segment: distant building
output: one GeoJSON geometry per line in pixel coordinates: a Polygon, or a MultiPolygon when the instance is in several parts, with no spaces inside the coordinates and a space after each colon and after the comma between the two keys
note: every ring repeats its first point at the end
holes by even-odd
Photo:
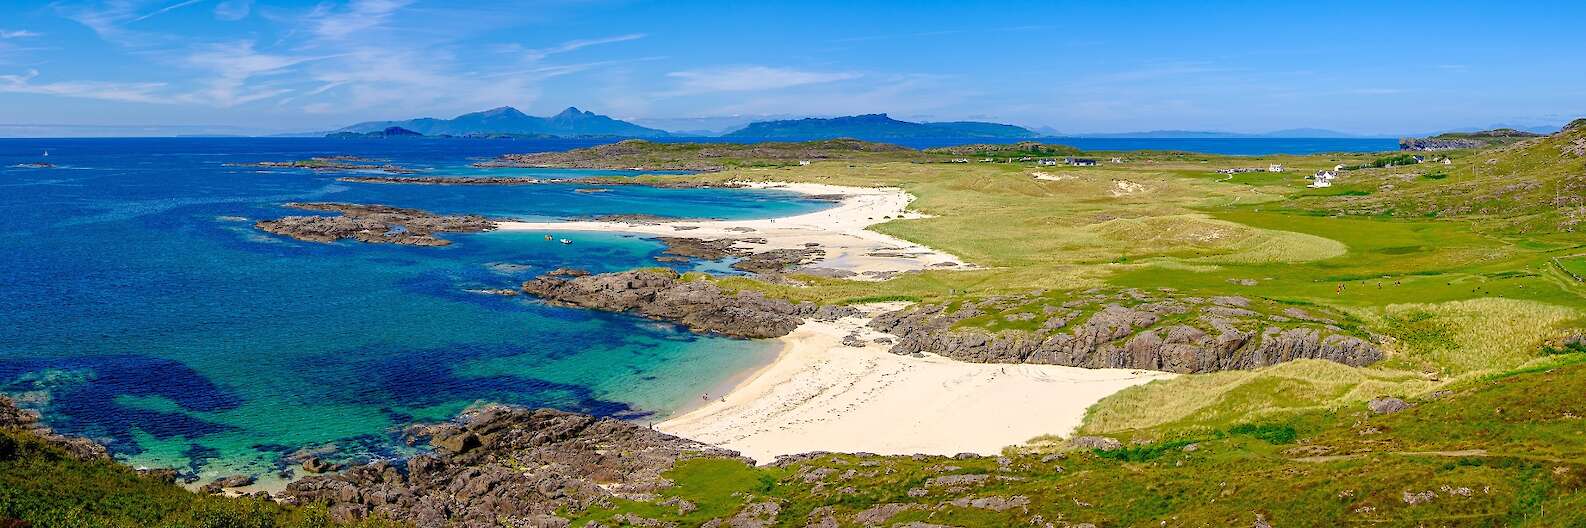
{"type": "Polygon", "coordinates": [[[1452,160],[1449,158],[1443,158],[1441,162],[1442,164],[1447,165],[1452,165],[1452,160]]]}
{"type": "Polygon", "coordinates": [[[1118,157],[1114,157],[1110,159],[1112,163],[1119,164],[1124,163],[1123,159],[1118,157]]]}
{"type": "Polygon", "coordinates": [[[1338,173],[1335,171],[1322,170],[1324,171],[1317,171],[1311,178],[1313,182],[1307,186],[1311,188],[1325,188],[1331,186],[1333,181],[1337,178],[1338,173]]]}
{"type": "Polygon", "coordinates": [[[807,166],[811,164],[811,160],[799,160],[798,163],[801,166],[807,166]]]}
{"type": "Polygon", "coordinates": [[[1417,164],[1422,163],[1426,160],[1424,157],[1420,155],[1414,155],[1413,158],[1417,164]]]}
{"type": "Polygon", "coordinates": [[[1069,165],[1078,166],[1094,166],[1098,165],[1097,160],[1093,159],[1083,158],[1070,158],[1069,165]]]}
{"type": "Polygon", "coordinates": [[[955,158],[950,161],[953,163],[969,163],[970,161],[969,159],[965,158],[955,158]]]}
{"type": "Polygon", "coordinates": [[[1284,168],[1282,164],[1270,164],[1267,169],[1267,172],[1275,173],[1279,173],[1284,172],[1284,168]]]}
{"type": "Polygon", "coordinates": [[[1058,162],[1054,159],[1042,159],[1038,161],[1038,165],[1043,166],[1056,166],[1058,162]]]}

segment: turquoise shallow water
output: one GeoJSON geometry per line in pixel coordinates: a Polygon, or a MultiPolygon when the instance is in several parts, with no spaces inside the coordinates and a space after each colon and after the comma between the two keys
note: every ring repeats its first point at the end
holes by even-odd
{"type": "MultiPolygon", "coordinates": [[[[446,174],[477,174],[467,163],[501,153],[572,148],[587,143],[486,141],[344,141],[320,139],[122,139],[114,140],[0,140],[0,390],[43,412],[58,430],[97,438],[134,464],[184,467],[202,475],[280,470],[282,453],[333,443],[346,457],[386,456],[402,451],[395,429],[414,420],[444,418],[476,402],[499,401],[647,420],[677,408],[736,373],[770,359],[770,344],[692,335],[668,324],[536,303],[532,299],[477,294],[467,289],[510,288],[539,273],[566,266],[605,271],[653,265],[661,246],[649,240],[618,235],[570,234],[574,245],[546,243],[538,232],[453,235],[454,245],[441,248],[305,243],[262,234],[250,225],[256,219],[303,213],[279,208],[281,202],[299,200],[345,201],[528,218],[566,218],[602,214],[635,213],[696,217],[751,218],[799,214],[829,205],[782,193],[738,190],[671,190],[621,186],[598,194],[575,193],[576,185],[487,187],[378,185],[335,182],[336,174],[226,166],[230,163],[348,154],[381,158],[446,174]],[[14,167],[39,160],[46,149],[54,170],[14,167]]],[[[490,174],[562,177],[623,172],[500,170],[490,174]]]]}

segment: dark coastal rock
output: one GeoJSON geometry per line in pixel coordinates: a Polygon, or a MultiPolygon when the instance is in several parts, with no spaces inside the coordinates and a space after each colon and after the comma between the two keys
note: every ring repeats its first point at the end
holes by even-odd
{"type": "Polygon", "coordinates": [[[851,307],[824,306],[807,302],[799,303],[767,298],[757,292],[725,292],[712,282],[700,280],[685,280],[673,270],[637,270],[624,272],[570,277],[564,274],[548,274],[525,283],[524,292],[557,303],[613,312],[632,312],[646,317],[676,322],[696,331],[715,333],[732,337],[767,338],[787,335],[807,318],[832,320],[858,313],[851,307]]]}
{"type": "Polygon", "coordinates": [[[352,156],[332,156],[328,157],[317,157],[304,160],[299,160],[279,162],[270,161],[251,163],[227,164],[231,166],[273,168],[305,169],[317,171],[378,171],[395,174],[408,174],[419,172],[405,167],[388,164],[383,165],[370,163],[374,160],[352,156]]]}
{"type": "Polygon", "coordinates": [[[1188,373],[1254,368],[1299,359],[1324,359],[1358,367],[1381,360],[1382,352],[1370,342],[1333,324],[1344,315],[1291,311],[1291,316],[1252,310],[1250,300],[1238,297],[1203,298],[1126,290],[1112,294],[1093,292],[1070,298],[1053,298],[1048,296],[995,298],[959,305],[955,310],[941,305],[925,305],[883,314],[871,322],[871,327],[900,337],[892,352],[900,354],[931,353],[969,362],[1054,364],[1094,368],[1135,368],[1188,373]],[[974,327],[958,327],[961,321],[993,313],[1009,323],[1033,329],[992,332],[974,327]]]}
{"type": "Polygon", "coordinates": [[[532,178],[510,177],[454,176],[351,176],[338,178],[336,181],[357,183],[428,185],[530,185],[546,183],[546,180],[532,178]]]}
{"type": "Polygon", "coordinates": [[[484,217],[472,215],[450,216],[437,215],[421,210],[378,205],[335,203],[287,203],[286,207],[315,211],[338,212],[340,216],[293,216],[256,222],[255,226],[263,231],[306,241],[328,243],[343,239],[354,239],[362,242],[426,246],[446,246],[451,242],[434,235],[439,232],[480,232],[496,229],[495,222],[484,217]]]}
{"type": "Polygon", "coordinates": [[[342,465],[324,460],[316,456],[310,456],[303,460],[301,465],[304,471],[311,473],[326,473],[338,471],[343,467],[342,465]]]}
{"type": "Polygon", "coordinates": [[[673,256],[709,260],[719,260],[727,258],[739,258],[730,267],[743,271],[760,274],[774,274],[786,272],[812,262],[818,257],[825,254],[824,250],[814,247],[778,249],[758,252],[736,247],[737,242],[760,244],[766,243],[764,238],[731,239],[716,239],[710,240],[682,237],[658,237],[659,241],[666,245],[666,249],[656,259],[663,262],[670,261],[673,256]]]}
{"type": "MultiPolygon", "coordinates": [[[[50,444],[67,452],[69,456],[79,460],[96,460],[109,458],[108,450],[102,445],[87,438],[55,434],[53,430],[41,422],[39,414],[33,411],[17,407],[11,398],[0,395],[0,429],[11,429],[25,431],[50,444]]],[[[4,446],[0,446],[0,460],[9,455],[4,446]]]]}
{"type": "Polygon", "coordinates": [[[558,411],[492,405],[469,411],[454,421],[409,428],[410,439],[417,442],[428,440],[434,451],[400,461],[380,461],[354,467],[338,475],[312,476],[289,484],[281,496],[288,502],[300,504],[324,502],[336,518],[346,520],[377,516],[413,523],[416,527],[568,526],[558,513],[576,513],[618,497],[645,497],[671,484],[660,475],[681,459],[706,457],[742,459],[735,453],[661,433],[627,422],[558,411]]]}

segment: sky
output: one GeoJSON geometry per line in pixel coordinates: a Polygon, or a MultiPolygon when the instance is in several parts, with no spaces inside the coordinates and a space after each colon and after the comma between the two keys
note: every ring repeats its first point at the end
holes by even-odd
{"type": "Polygon", "coordinates": [[[0,134],[48,130],[53,135],[131,135],[178,132],[261,133],[326,130],[365,120],[442,117],[507,105],[542,116],[572,106],[667,129],[716,129],[764,118],[882,113],[909,120],[990,120],[1076,133],[1174,129],[1255,132],[1305,127],[1384,135],[1497,125],[1559,125],[1586,113],[1586,1],[1095,2],[731,2],[360,0],[0,0],[0,134]]]}

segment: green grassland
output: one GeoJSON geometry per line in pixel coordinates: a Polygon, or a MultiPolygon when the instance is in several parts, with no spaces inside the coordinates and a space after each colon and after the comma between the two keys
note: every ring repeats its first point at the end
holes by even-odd
{"type": "MultiPolygon", "coordinates": [[[[1104,162],[1098,167],[1040,167],[1033,163],[855,162],[824,161],[801,167],[763,168],[684,177],[689,179],[784,181],[904,188],[918,199],[911,206],[930,218],[885,221],[872,229],[956,254],[987,269],[972,271],[926,271],[876,283],[801,276],[802,283],[768,283],[745,278],[720,279],[721,284],[788,298],[835,303],[900,300],[948,303],[1010,293],[1078,291],[1093,288],[1171,288],[1188,295],[1237,295],[1284,304],[1322,306],[1349,313],[1383,344],[1389,359],[1366,369],[1276,367],[1250,372],[1189,376],[1158,382],[1111,397],[1094,408],[1086,430],[1117,432],[1148,423],[1159,436],[1173,423],[1196,431],[1299,409],[1340,408],[1382,393],[1405,396],[1429,393],[1456,381],[1522,367],[1543,357],[1547,347],[1586,325],[1586,289],[1576,277],[1586,270],[1586,240],[1560,221],[1568,215],[1568,199],[1553,207],[1553,195],[1574,188],[1586,162],[1568,150],[1586,140],[1586,129],[1484,151],[1454,151],[1451,162],[1395,166],[1378,154],[1236,157],[1164,152],[1091,153],[1104,162]],[[1447,203],[1497,194],[1483,214],[1423,214],[1421,203],[1447,203]],[[1308,189],[1306,175],[1339,165],[1369,167],[1345,171],[1334,188],[1308,189]],[[1281,162],[1286,172],[1215,173],[1222,168],[1261,167],[1281,162]],[[1187,390],[1200,396],[1172,406],[1162,403],[1187,390]],[[1117,418],[1128,409],[1151,411],[1133,421],[1117,418]],[[1468,165],[1480,163],[1480,180],[1468,175],[1468,165]],[[1193,392],[1202,385],[1228,390],[1193,392]],[[1061,181],[1035,179],[1038,171],[1061,181]],[[1211,385],[1204,377],[1229,381],[1211,385]]],[[[1019,331],[1003,318],[989,316],[963,324],[981,324],[989,331],[1019,331]]]]}
{"type": "Polygon", "coordinates": [[[752,510],[750,505],[777,504],[776,526],[805,526],[830,517],[837,526],[895,525],[914,521],[951,526],[1095,525],[1100,526],[1250,526],[1260,517],[1275,526],[1580,526],[1586,519],[1586,435],[1581,434],[1586,401],[1576,397],[1586,389],[1586,356],[1559,357],[1552,366],[1455,384],[1397,414],[1371,415],[1361,406],[1332,410],[1303,410],[1275,420],[1218,427],[1164,439],[1129,443],[1117,451],[1073,450],[1057,443],[1008,450],[1002,458],[884,457],[861,455],[825,455],[793,463],[755,468],[734,461],[701,459],[681,463],[667,476],[677,483],[652,501],[623,500],[574,515],[574,524],[626,525],[612,518],[628,514],[687,526],[752,510]],[[699,509],[686,513],[656,504],[672,498],[687,500],[699,509]],[[955,475],[965,484],[933,480],[955,475]]]}

